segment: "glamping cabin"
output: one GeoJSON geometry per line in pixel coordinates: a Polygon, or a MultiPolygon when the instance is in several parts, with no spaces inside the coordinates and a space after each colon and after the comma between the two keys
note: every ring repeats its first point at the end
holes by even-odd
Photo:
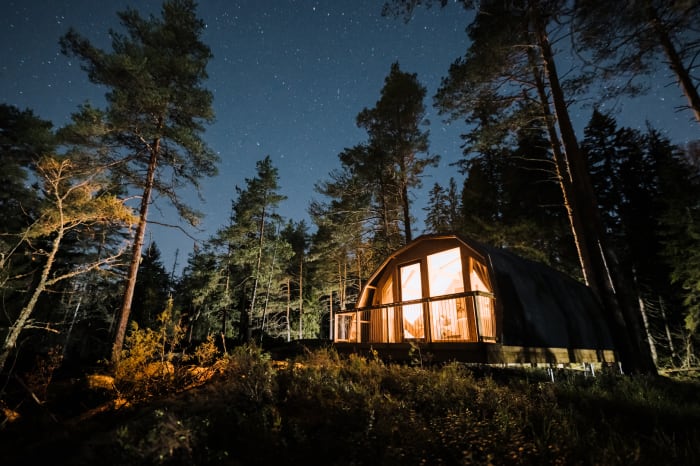
{"type": "Polygon", "coordinates": [[[336,313],[334,329],[334,346],[341,352],[364,352],[372,350],[394,360],[407,359],[412,348],[417,347],[437,361],[453,360],[489,364],[545,364],[569,365],[573,363],[596,364],[616,363],[617,359],[601,306],[587,286],[543,264],[524,259],[504,250],[486,246],[457,235],[424,235],[389,256],[371,276],[361,291],[354,309],[336,313]]]}

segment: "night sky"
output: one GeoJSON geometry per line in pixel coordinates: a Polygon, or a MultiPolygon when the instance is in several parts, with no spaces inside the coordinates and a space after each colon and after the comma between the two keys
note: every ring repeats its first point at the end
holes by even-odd
{"type": "MultiPolygon", "coordinates": [[[[355,126],[355,117],[364,107],[374,107],[392,63],[398,60],[402,70],[415,73],[428,90],[426,105],[430,122],[430,152],[442,155],[440,168],[427,170],[423,191],[415,193],[413,212],[420,219],[416,233],[421,233],[426,194],[436,181],[444,185],[452,175],[461,183],[461,177],[450,164],[461,156],[459,133],[466,131],[463,123],[446,124],[432,107],[432,97],[453,60],[464,53],[468,45],[465,30],[470,15],[457,5],[418,10],[411,22],[381,16],[382,0],[200,0],[198,11],[207,26],[202,40],[211,47],[214,57],[208,68],[209,79],[206,85],[213,93],[216,122],[208,127],[204,137],[221,158],[218,178],[202,181],[204,204],[192,196],[192,205],[206,214],[200,231],[187,229],[196,239],[205,240],[228,221],[236,186],[245,187],[245,179],[255,176],[255,163],[269,154],[279,171],[281,190],[288,198],[278,212],[287,219],[308,220],[307,207],[316,196],[312,186],[340,166],[337,155],[345,148],[364,142],[367,134],[355,126]]],[[[76,60],[62,55],[57,40],[72,26],[102,49],[111,50],[108,29],[120,29],[116,13],[134,5],[143,15],[160,13],[161,0],[95,2],[91,0],[0,0],[0,102],[31,109],[40,117],[52,121],[57,127],[66,123],[79,104],[89,101],[102,107],[105,90],[90,83],[76,60]]],[[[679,145],[700,138],[700,132],[689,111],[678,112],[675,107],[683,104],[679,90],[667,74],[649,77],[652,91],[647,97],[610,102],[602,109],[614,108],[620,125],[644,128],[646,119],[679,145]]],[[[151,226],[146,241],[155,240],[162,252],[164,265],[170,270],[178,249],[177,269],[183,268],[194,241],[178,230],[151,226]]],[[[157,200],[150,219],[177,225],[174,213],[157,200]]],[[[590,116],[591,108],[572,109],[579,134],[590,116]]]]}

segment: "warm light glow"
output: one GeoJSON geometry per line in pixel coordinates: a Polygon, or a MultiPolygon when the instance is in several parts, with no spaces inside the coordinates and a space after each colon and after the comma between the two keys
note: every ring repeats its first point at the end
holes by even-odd
{"type": "MultiPolygon", "coordinates": [[[[429,255],[427,259],[430,293],[431,297],[460,293],[464,291],[464,283],[462,271],[462,263],[459,247],[429,255]]],[[[468,340],[468,325],[464,302],[463,298],[431,302],[430,306],[431,312],[431,340],[468,340]]]]}
{"type": "Polygon", "coordinates": [[[464,284],[462,272],[462,265],[459,248],[456,248],[429,255],[427,259],[430,294],[431,297],[462,292],[464,291],[464,284]]]}
{"type": "MultiPolygon", "coordinates": [[[[388,307],[386,310],[386,317],[383,322],[384,327],[383,330],[383,341],[396,342],[397,338],[395,328],[395,312],[394,307],[388,307]]],[[[390,277],[381,290],[381,303],[394,303],[393,290],[393,281],[390,277]]]]}
{"type": "MultiPolygon", "coordinates": [[[[422,285],[420,269],[420,262],[400,267],[401,287],[401,301],[408,301],[422,298],[422,285]]],[[[411,339],[424,338],[424,329],[422,303],[402,306],[403,314],[403,318],[404,338],[411,339]]]]}

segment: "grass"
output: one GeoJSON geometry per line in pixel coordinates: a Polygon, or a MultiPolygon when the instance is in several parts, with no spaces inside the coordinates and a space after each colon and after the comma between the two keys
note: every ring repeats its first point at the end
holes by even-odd
{"type": "MultiPolygon", "coordinates": [[[[53,464],[150,465],[248,465],[289,464],[365,465],[454,465],[469,464],[560,465],[700,464],[700,385],[697,380],[677,380],[667,377],[623,376],[600,372],[595,378],[562,371],[553,383],[543,371],[470,367],[455,363],[433,366],[387,364],[374,357],[342,357],[329,348],[315,349],[280,363],[255,346],[244,346],[216,362],[217,375],[196,387],[177,381],[178,370],[168,371],[167,382],[160,373],[150,384],[128,385],[135,392],[118,394],[131,402],[126,408],[110,409],[73,424],[63,420],[39,423],[26,420],[8,423],[0,436],[0,448],[7,454],[2,464],[25,464],[41,453],[49,453],[53,464]],[[148,386],[150,397],[136,389],[148,386]]],[[[57,398],[43,406],[56,417],[61,399],[57,398]]],[[[102,391],[104,400],[117,395],[102,391]]]]}

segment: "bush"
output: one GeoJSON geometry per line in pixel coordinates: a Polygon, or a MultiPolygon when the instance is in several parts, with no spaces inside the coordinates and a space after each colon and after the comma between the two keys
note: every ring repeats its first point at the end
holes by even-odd
{"type": "MultiPolygon", "coordinates": [[[[653,464],[698,464],[700,453],[700,403],[697,383],[684,383],[660,377],[624,376],[600,373],[597,378],[567,374],[553,382],[538,371],[470,367],[456,363],[429,366],[388,364],[372,356],[340,356],[331,348],[318,349],[289,360],[276,362],[257,345],[242,345],[212,364],[218,367],[218,376],[199,388],[151,399],[101,437],[111,441],[101,448],[110,454],[93,454],[104,464],[196,464],[203,465],[236,464],[256,465],[277,464],[386,465],[421,464],[590,465],[653,464]]],[[[144,331],[129,349],[133,367],[140,367],[160,352],[157,335],[144,331]]],[[[201,349],[202,361],[212,360],[206,347],[201,349]]],[[[89,464],[72,458],[74,464],[89,464]]]]}

